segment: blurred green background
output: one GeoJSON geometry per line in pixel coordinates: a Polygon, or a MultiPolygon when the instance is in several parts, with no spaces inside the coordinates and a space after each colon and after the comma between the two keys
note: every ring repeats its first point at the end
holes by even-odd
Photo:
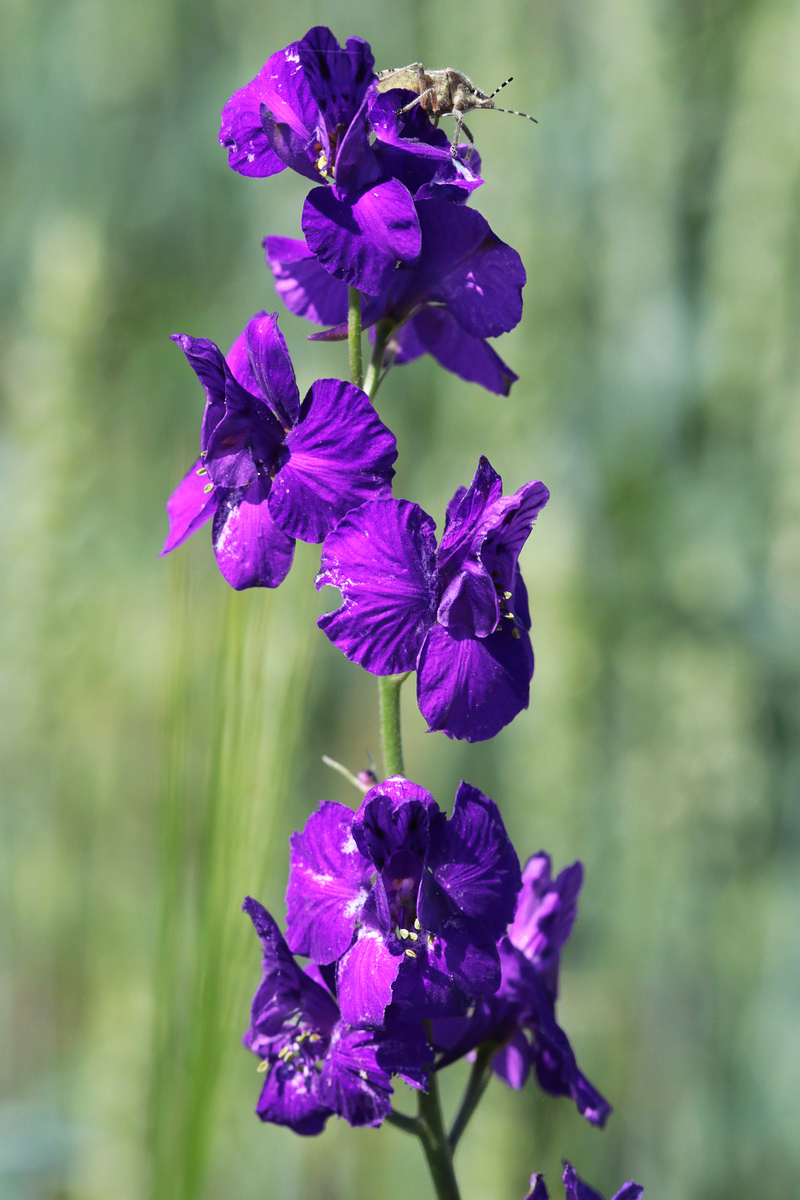
{"type": "MultiPolygon", "coordinates": [[[[800,226],[800,5],[792,0],[471,0],[449,4],[250,3],[245,0],[12,0],[3,11],[2,368],[2,826],[0,1195],[16,1200],[360,1199],[430,1195],[418,1147],[397,1129],[354,1131],[334,1121],[320,1139],[302,1140],[251,1115],[261,1080],[239,1042],[259,970],[258,946],[238,905],[249,891],[282,917],[289,836],[323,797],[354,801],[347,784],[319,763],[325,752],[359,769],[377,744],[374,684],[316,632],[315,547],[302,548],[288,582],[276,592],[232,594],[215,569],[207,532],[163,562],[164,500],[195,453],[201,393],[169,333],[178,330],[228,344],[253,312],[276,304],[259,245],[265,233],[297,235],[305,182],[294,176],[254,182],[231,173],[216,139],[220,106],[273,52],[318,23],[371,40],[380,67],[417,60],[464,69],[487,91],[513,73],[504,103],[536,114],[540,126],[485,112],[471,120],[488,180],[474,202],[528,266],[523,323],[497,346],[522,378],[505,401],[421,362],[394,371],[381,394],[379,411],[399,436],[397,490],[437,516],[484,451],[512,488],[541,476],[554,494],[524,554],[538,662],[531,708],[489,745],[468,747],[426,734],[407,686],[407,770],[448,805],[461,775],[498,799],[521,855],[546,847],[559,867],[579,856],[588,868],[580,919],[565,959],[560,1014],[586,1072],[617,1107],[605,1132],[591,1130],[568,1103],[494,1084],[457,1158],[465,1200],[521,1198],[532,1169],[546,1170],[555,1196],[562,1155],[606,1195],[633,1175],[653,1200],[784,1200],[798,1190],[798,879],[800,564],[800,226]]],[[[306,344],[307,326],[283,320],[303,392],[315,377],[346,372],[344,347],[306,344]]],[[[448,1105],[464,1080],[455,1068],[448,1105]]]]}

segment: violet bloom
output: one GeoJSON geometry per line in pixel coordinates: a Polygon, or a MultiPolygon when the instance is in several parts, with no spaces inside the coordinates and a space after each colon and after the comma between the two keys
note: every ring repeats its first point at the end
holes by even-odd
{"type": "MultiPolygon", "coordinates": [[[[223,110],[220,140],[229,150],[229,165],[244,175],[265,177],[290,167],[319,185],[307,195],[301,225],[309,244],[328,271],[368,294],[376,294],[386,287],[397,263],[414,263],[420,252],[420,227],[411,191],[395,173],[384,168],[370,138],[369,107],[375,93],[374,59],[367,43],[352,37],[343,49],[326,27],[314,27],[302,39],[273,54],[256,77],[232,96],[223,110]]],[[[426,180],[444,184],[452,192],[451,179],[466,189],[480,182],[461,162],[446,164],[446,150],[437,141],[441,131],[432,130],[423,138],[401,138],[395,117],[394,154],[421,155],[428,161],[426,180]]],[[[392,125],[392,114],[378,108],[383,137],[393,136],[382,127],[392,125]]]]}
{"type": "Polygon", "coordinates": [[[363,390],[336,379],[315,381],[301,404],[292,364],[274,314],[262,313],[250,320],[225,359],[214,342],[174,334],[205,390],[206,402],[201,429],[201,454],[166,504],[171,528],[161,553],[167,554],[213,517],[212,540],[220,572],[236,590],[254,586],[275,587],[283,581],[291,565],[295,539],[319,543],[342,516],[368,499],[389,494],[396,451],[395,437],[380,421],[363,390]]]}
{"type": "MultiPolygon", "coordinates": [[[[521,290],[527,277],[517,252],[497,238],[483,217],[473,210],[437,198],[417,202],[422,237],[420,257],[411,267],[394,271],[388,289],[366,303],[362,317],[364,328],[383,323],[382,336],[388,339],[383,361],[402,364],[429,352],[446,368],[467,381],[480,383],[492,392],[507,395],[517,377],[485,340],[511,330],[520,320],[522,308],[521,290]]],[[[312,340],[340,340],[347,337],[347,286],[327,273],[304,242],[287,238],[267,237],[264,243],[268,264],[275,278],[277,293],[292,313],[335,328],[311,336],[312,340]]]]}
{"type": "Polygon", "coordinates": [[[325,540],[316,587],[330,584],[342,591],[342,607],[319,618],[318,625],[346,656],[374,674],[387,675],[417,670],[417,701],[430,729],[473,742],[491,738],[527,706],[534,661],[529,634],[530,620],[526,590],[518,568],[518,555],[550,493],[541,482],[528,483],[511,496],[502,496],[502,480],[483,456],[469,489],[460,488],[449,505],[441,544],[436,549],[434,521],[417,505],[403,500],[372,501],[347,516],[325,540]]]}
{"type": "MultiPolygon", "coordinates": [[[[572,1165],[565,1161],[562,1179],[564,1186],[566,1200],[603,1200],[599,1193],[580,1180],[579,1176],[572,1165]]],[[[639,1200],[643,1194],[643,1187],[632,1182],[626,1182],[610,1200],[639,1200]]],[[[531,1190],[525,1200],[550,1200],[544,1182],[544,1177],[540,1174],[534,1174],[531,1178],[531,1190]]]]}
{"type": "Polygon", "coordinates": [[[448,819],[427,791],[397,775],[370,789],[356,815],[343,805],[326,801],[309,819],[303,831],[293,835],[287,902],[287,937],[292,950],[325,965],[336,963],[337,993],[343,1019],[351,1025],[380,1027],[392,1015],[410,1013],[417,1019],[463,1012],[473,999],[494,993],[501,979],[496,940],[512,915],[520,878],[518,861],[495,803],[465,782],[459,785],[452,814],[448,819]]]}
{"type": "Polygon", "coordinates": [[[262,945],[262,979],[252,1002],[251,1023],[243,1043],[263,1061],[259,1069],[266,1075],[256,1111],[261,1120],[291,1127],[297,1134],[314,1135],[321,1132],[329,1116],[335,1114],[354,1126],[379,1125],[391,1110],[391,1074],[398,1074],[412,1087],[425,1088],[431,1052],[421,1025],[397,1025],[390,1031],[353,1030],[342,1021],[336,1001],[321,981],[299,968],[270,914],[255,900],[248,898],[243,906],[253,923],[262,945]]]}
{"type": "Polygon", "coordinates": [[[515,916],[499,946],[502,980],[497,993],[477,1007],[470,1020],[436,1022],[436,1043],[442,1053],[437,1065],[440,1069],[468,1053],[482,1043],[494,1043],[499,1047],[492,1061],[493,1070],[513,1089],[523,1087],[532,1068],[542,1089],[553,1096],[569,1096],[587,1121],[602,1128],[612,1108],[580,1071],[567,1036],[556,1022],[555,1010],[561,949],[571,933],[577,912],[577,900],[583,878],[583,869],[579,861],[566,868],[553,881],[549,856],[543,853],[532,856],[524,867],[515,916]]]}

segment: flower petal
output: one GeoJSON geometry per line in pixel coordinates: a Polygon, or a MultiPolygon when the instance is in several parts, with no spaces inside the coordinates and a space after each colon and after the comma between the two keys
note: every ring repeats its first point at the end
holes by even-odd
{"type": "Polygon", "coordinates": [[[383,1023],[385,1011],[392,999],[392,989],[404,956],[391,954],[380,932],[367,927],[362,926],[358,940],[338,962],[338,1000],[343,1020],[354,1027],[379,1026],[383,1023]]]}
{"type": "Polygon", "coordinates": [[[494,943],[500,938],[514,915],[516,900],[521,884],[519,862],[496,803],[477,789],[462,781],[457,791],[452,814],[431,849],[427,864],[438,885],[444,889],[460,914],[477,922],[494,943]]]}
{"type": "MultiPolygon", "coordinates": [[[[555,881],[551,881],[551,861],[547,854],[541,852],[529,858],[522,872],[522,886],[518,897],[515,916],[508,929],[508,938],[542,974],[548,975],[557,971],[560,952],[570,935],[576,918],[578,897],[583,881],[583,866],[579,861],[562,870],[555,881]]],[[[551,982],[555,993],[555,978],[551,982]]]]}
{"type": "Polygon", "coordinates": [[[531,1190],[525,1198],[525,1200],[549,1200],[548,1193],[544,1181],[544,1175],[537,1173],[530,1177],[531,1190]]]}
{"type": "MultiPolygon", "coordinates": [[[[564,1184],[566,1200],[603,1200],[600,1194],[583,1182],[579,1177],[574,1167],[568,1162],[564,1160],[564,1170],[562,1178],[564,1184]]],[[[639,1185],[629,1181],[615,1194],[612,1200],[639,1200],[643,1193],[643,1188],[639,1185]]]]}
{"type": "Polygon", "coordinates": [[[530,1072],[530,1048],[524,1035],[521,1031],[517,1031],[509,1042],[499,1050],[492,1060],[492,1070],[509,1086],[516,1090],[520,1090],[525,1084],[530,1072]]]}
{"type": "Polygon", "coordinates": [[[275,477],[269,502],[270,511],[279,526],[296,537],[309,542],[320,542],[341,518],[367,501],[389,493],[397,451],[394,435],[381,423],[365,392],[336,378],[315,381],[304,400],[297,423],[287,436],[285,445],[288,456],[275,477]]]}
{"type": "Polygon", "coordinates": [[[375,500],[348,514],[325,540],[316,587],[329,584],[340,589],[344,602],[339,609],[318,618],[318,625],[348,658],[376,674],[392,674],[414,669],[417,655],[433,618],[436,596],[434,521],[417,505],[402,500],[375,500]]]}
{"type": "Polygon", "coordinates": [[[287,939],[292,951],[306,956],[321,964],[331,963],[342,956],[351,944],[355,927],[369,890],[372,864],[360,854],[352,833],[353,811],[344,805],[326,801],[309,818],[303,831],[292,834],[290,869],[287,893],[287,939]]]}
{"type": "Polygon", "coordinates": [[[248,322],[245,332],[250,371],[258,386],[255,394],[266,399],[272,411],[286,430],[297,421],[300,408],[300,397],[290,356],[284,339],[278,327],[278,315],[262,311],[248,322]]]}
{"type": "Polygon", "coordinates": [[[484,534],[480,550],[480,559],[502,590],[512,591],[519,554],[531,532],[534,522],[549,499],[549,490],[540,480],[525,485],[511,496],[499,498],[484,514],[481,530],[484,534]]]}
{"type": "Polygon", "coordinates": [[[417,691],[420,710],[428,723],[429,731],[441,730],[451,737],[462,738],[472,742],[492,738],[522,710],[528,706],[530,680],[533,673],[533,655],[528,634],[513,623],[521,636],[515,640],[508,623],[502,622],[499,630],[484,639],[471,637],[458,628],[448,630],[437,624],[433,625],[421,649],[418,663],[417,691]]]}
{"type": "Polygon", "coordinates": [[[486,515],[502,497],[502,479],[494,470],[486,457],[482,455],[474,476],[468,488],[459,488],[447,508],[445,527],[437,555],[437,566],[446,579],[451,578],[460,567],[466,556],[476,553],[483,536],[482,532],[486,515]]]}
{"type": "Polygon", "coordinates": [[[438,197],[419,201],[417,206],[425,247],[418,265],[418,285],[430,299],[446,305],[459,324],[469,333],[478,338],[496,336],[513,328],[521,319],[522,305],[521,291],[527,278],[518,253],[497,237],[481,214],[474,210],[438,197]]]}
{"type": "Polygon", "coordinates": [[[291,566],[295,540],[276,527],[269,512],[266,500],[266,489],[259,477],[249,488],[218,489],[218,506],[215,514],[212,536],[218,566],[226,581],[237,590],[255,586],[276,587],[284,580],[291,566]]]}
{"type": "Polygon", "coordinates": [[[370,188],[354,201],[338,199],[330,188],[314,188],[307,196],[303,210],[302,228],[309,246],[326,270],[369,295],[376,295],[388,286],[398,261],[411,264],[420,253],[420,230],[414,202],[408,190],[397,180],[389,180],[370,188]]]}
{"type": "MultiPolygon", "coordinates": [[[[229,149],[229,166],[243,175],[253,177],[270,176],[284,169],[287,163],[272,147],[261,118],[261,108],[266,107],[272,120],[287,127],[297,149],[309,141],[318,122],[319,114],[297,53],[297,43],[293,43],[272,55],[252,81],[233,94],[223,109],[219,141],[229,149]]],[[[309,160],[303,173],[315,177],[313,164],[309,160]]]]}
{"type": "Polygon", "coordinates": [[[477,383],[493,393],[507,396],[518,377],[504,362],[484,338],[476,337],[466,332],[446,307],[426,307],[397,332],[395,339],[405,362],[425,352],[434,356],[443,367],[466,381],[477,383]]]}
{"type": "Polygon", "coordinates": [[[201,429],[201,450],[205,450],[212,432],[225,412],[225,393],[226,377],[224,356],[214,342],[204,338],[192,338],[185,335],[175,334],[170,337],[183,351],[204,389],[206,397],[206,402],[201,429]]]}
{"type": "Polygon", "coordinates": [[[349,125],[362,102],[374,78],[374,57],[368,42],[356,37],[350,37],[343,48],[327,27],[315,26],[296,45],[304,74],[313,97],[331,129],[349,125]]]}
{"type": "Polygon", "coordinates": [[[431,836],[431,826],[436,824],[436,817],[442,815],[439,806],[427,790],[399,776],[395,776],[372,788],[366,795],[352,821],[352,835],[361,852],[380,872],[395,852],[403,850],[421,861],[427,857],[431,836]]]}
{"type": "Polygon", "coordinates": [[[328,1118],[331,1114],[331,1108],[319,1097],[319,1082],[315,1072],[308,1074],[296,1070],[279,1060],[270,1066],[255,1111],[261,1121],[289,1127],[293,1132],[302,1136],[315,1136],[321,1133],[328,1118]]]}
{"type": "Polygon", "coordinates": [[[389,1073],[378,1063],[378,1043],[381,1035],[361,1029],[353,1029],[340,1022],[334,1030],[329,1049],[323,1061],[319,1081],[319,1093],[324,1102],[339,1116],[355,1127],[380,1125],[391,1110],[392,1090],[389,1073]]]}
{"type": "Polygon", "coordinates": [[[264,241],[267,263],[274,276],[276,292],[291,313],[321,325],[338,325],[347,321],[347,286],[343,281],[332,276],[322,266],[303,240],[268,236],[264,241]]]}
{"type": "Polygon", "coordinates": [[[203,459],[198,459],[191,467],[168,500],[166,506],[169,523],[169,532],[161,551],[162,557],[181,544],[199,528],[214,516],[217,505],[217,499],[213,491],[207,493],[205,489],[208,483],[207,475],[198,476],[197,472],[203,468],[203,459]]]}

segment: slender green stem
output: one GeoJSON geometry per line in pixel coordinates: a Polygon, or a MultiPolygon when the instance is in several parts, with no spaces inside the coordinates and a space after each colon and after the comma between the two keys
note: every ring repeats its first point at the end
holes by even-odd
{"type": "Polygon", "coordinates": [[[450,1150],[454,1153],[457,1145],[485,1091],[491,1076],[491,1061],[498,1048],[491,1042],[484,1044],[478,1049],[461,1105],[454,1121],[449,1137],[450,1150]]]}
{"type": "Polygon", "coordinates": [[[418,1092],[418,1101],[417,1134],[421,1141],[436,1192],[437,1200],[460,1200],[460,1194],[453,1167],[452,1155],[444,1125],[438,1091],[438,1078],[433,1072],[430,1077],[429,1092],[418,1092]]]}
{"type": "Polygon", "coordinates": [[[321,759],[324,764],[337,772],[350,782],[358,791],[364,794],[369,790],[369,785],[363,783],[342,764],[326,755],[322,755],[321,759]]]}
{"type": "Polygon", "coordinates": [[[400,707],[400,689],[408,674],[380,677],[379,682],[379,689],[381,736],[385,774],[387,778],[394,775],[405,775],[403,758],[400,707]]]}
{"type": "Polygon", "coordinates": [[[386,373],[383,368],[386,347],[394,331],[395,327],[392,321],[387,319],[379,322],[375,328],[375,339],[369,365],[364,380],[364,389],[372,401],[375,397],[379,387],[386,373]]]}
{"type": "Polygon", "coordinates": [[[393,1125],[398,1128],[415,1136],[419,1136],[419,1125],[417,1119],[398,1112],[392,1111],[386,1118],[386,1122],[393,1125]]]}
{"type": "Polygon", "coordinates": [[[361,294],[357,288],[348,287],[348,339],[350,372],[351,382],[358,387],[363,387],[364,380],[362,354],[361,294]]]}

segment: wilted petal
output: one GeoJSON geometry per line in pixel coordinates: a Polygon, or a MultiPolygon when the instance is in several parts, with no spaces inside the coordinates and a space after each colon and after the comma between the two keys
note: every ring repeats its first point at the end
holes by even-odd
{"type": "Polygon", "coordinates": [[[516,640],[505,621],[496,632],[485,638],[477,638],[463,634],[458,628],[450,630],[434,624],[421,648],[417,669],[417,691],[420,710],[428,723],[429,731],[441,730],[449,736],[475,742],[493,737],[528,705],[530,680],[533,672],[533,654],[527,633],[514,624],[520,635],[516,640]]]}
{"type": "Polygon", "coordinates": [[[385,1011],[392,999],[392,988],[404,956],[391,954],[380,932],[363,926],[359,938],[340,960],[338,968],[338,999],[343,1021],[355,1027],[379,1026],[383,1023],[385,1011]]]}
{"type": "Polygon", "coordinates": [[[294,833],[291,838],[291,861],[287,894],[287,940],[292,950],[322,964],[332,963],[343,955],[351,943],[355,926],[368,893],[372,864],[360,854],[352,835],[353,812],[343,804],[323,801],[318,811],[309,818],[303,831],[294,833]]]}
{"type": "Polygon", "coordinates": [[[166,509],[169,521],[169,532],[161,552],[162,557],[181,544],[214,515],[217,505],[217,500],[213,490],[209,492],[205,490],[209,482],[206,473],[200,476],[196,473],[203,468],[202,459],[198,459],[189,470],[167,501],[166,509]]]}
{"type": "Polygon", "coordinates": [[[343,606],[318,618],[318,625],[344,654],[375,674],[393,674],[413,669],[422,642],[433,618],[436,596],[434,521],[415,504],[397,500],[375,500],[346,516],[325,540],[316,587],[330,584],[342,591],[343,606]]]}
{"type": "Polygon", "coordinates": [[[268,236],[264,242],[267,263],[274,276],[276,292],[289,311],[314,323],[324,325],[337,325],[347,321],[348,296],[347,285],[327,272],[303,240],[268,236]]]}
{"type": "Polygon", "coordinates": [[[294,539],[276,527],[268,510],[266,489],[259,477],[249,488],[218,489],[218,506],[215,514],[212,535],[213,543],[219,569],[229,584],[237,590],[255,586],[276,587],[284,580],[291,566],[294,550],[294,539]]]}
{"type": "Polygon", "coordinates": [[[394,435],[381,422],[363,390],[340,380],[328,379],[315,382],[303,402],[298,423],[287,436],[285,445],[288,456],[275,477],[269,502],[270,512],[282,529],[308,542],[320,542],[346,513],[377,497],[390,494],[390,483],[397,453],[394,435]]]}

